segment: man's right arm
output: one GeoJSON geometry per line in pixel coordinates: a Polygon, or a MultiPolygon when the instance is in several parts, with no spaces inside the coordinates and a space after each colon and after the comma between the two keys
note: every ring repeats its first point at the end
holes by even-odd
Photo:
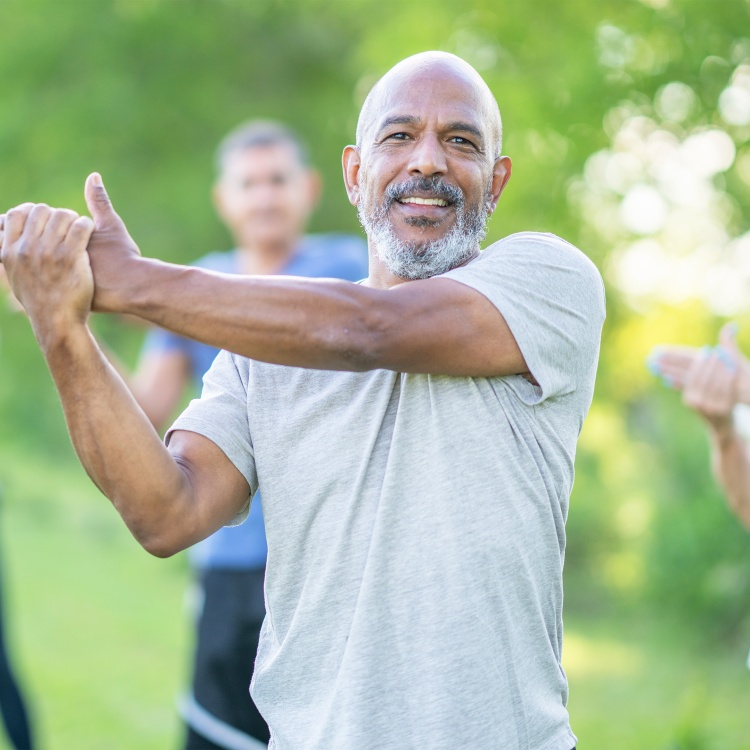
{"type": "Polygon", "coordinates": [[[134,536],[148,551],[157,556],[168,556],[206,537],[235,517],[246,505],[250,492],[249,483],[215,444],[194,432],[175,432],[167,449],[125,384],[100,349],[87,325],[94,284],[85,249],[93,226],[89,220],[41,206],[9,215],[3,240],[2,257],[12,289],[25,308],[61,399],[66,420],[76,452],[90,477],[115,506],[134,536]]]}
{"type": "Polygon", "coordinates": [[[161,557],[169,556],[201,540],[235,517],[247,502],[250,491],[245,479],[218,447],[203,436],[190,432],[175,432],[167,449],[128,388],[101,352],[87,328],[77,328],[60,335],[45,336],[42,349],[61,398],[66,421],[76,452],[91,479],[111,501],[138,542],[152,554],[161,557]]]}

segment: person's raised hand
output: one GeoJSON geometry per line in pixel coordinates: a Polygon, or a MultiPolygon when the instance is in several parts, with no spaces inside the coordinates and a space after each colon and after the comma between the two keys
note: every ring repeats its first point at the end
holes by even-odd
{"type": "Polygon", "coordinates": [[[750,363],[740,350],[736,341],[737,324],[728,323],[721,329],[717,346],[698,349],[687,347],[659,347],[649,356],[648,365],[652,372],[661,377],[667,385],[682,391],[684,403],[718,431],[731,427],[733,409],[736,404],[750,400],[750,363]]]}
{"type": "Polygon", "coordinates": [[[2,222],[2,244],[0,256],[12,292],[26,311],[38,336],[50,331],[60,331],[71,325],[84,322],[90,312],[93,293],[93,282],[86,247],[94,227],[92,220],[65,209],[54,209],[44,204],[27,203],[8,211],[2,222]]]}
{"type": "Polygon", "coordinates": [[[93,173],[86,179],[85,190],[85,199],[94,223],[94,231],[89,241],[88,250],[95,286],[93,309],[103,311],[116,311],[116,293],[127,280],[127,264],[140,256],[139,248],[129,234],[123,221],[115,211],[99,174],[93,173]]]}
{"type": "Polygon", "coordinates": [[[646,363],[648,368],[655,376],[660,377],[666,385],[679,390],[683,389],[690,370],[702,350],[694,347],[671,345],[663,345],[654,348],[647,359],[646,363]]]}

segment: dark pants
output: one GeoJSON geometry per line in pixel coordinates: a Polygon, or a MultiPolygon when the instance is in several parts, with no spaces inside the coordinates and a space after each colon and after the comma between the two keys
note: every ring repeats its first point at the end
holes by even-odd
{"type": "Polygon", "coordinates": [[[0,591],[0,709],[10,743],[15,750],[30,750],[33,746],[27,711],[15,677],[11,669],[5,643],[3,624],[2,595],[0,591]]]}
{"type": "MultiPolygon", "coordinates": [[[[198,621],[193,677],[193,696],[200,707],[220,721],[254,738],[267,743],[270,737],[268,728],[250,696],[249,691],[263,618],[265,614],[263,592],[264,570],[217,570],[204,571],[200,580],[204,596],[203,608],[198,621]]],[[[209,736],[203,737],[198,727],[189,726],[184,748],[188,750],[214,750],[222,747],[209,736]]],[[[191,723],[188,715],[186,722],[191,723]]]]}

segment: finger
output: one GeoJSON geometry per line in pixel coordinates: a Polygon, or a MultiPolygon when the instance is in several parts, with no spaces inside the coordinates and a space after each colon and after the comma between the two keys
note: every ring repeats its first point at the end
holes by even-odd
{"type": "Polygon", "coordinates": [[[709,417],[725,416],[731,412],[734,402],[734,374],[728,370],[715,350],[711,350],[706,354],[702,354],[694,369],[691,373],[684,390],[683,399],[688,406],[709,417]]]}
{"type": "Polygon", "coordinates": [[[699,350],[693,347],[664,346],[654,347],[647,358],[646,363],[649,370],[656,376],[660,375],[663,369],[669,367],[680,368],[686,371],[689,370],[698,354],[699,350]]]}
{"type": "Polygon", "coordinates": [[[41,236],[52,214],[52,210],[47,204],[35,204],[29,213],[24,230],[26,237],[33,240],[41,236]]]}
{"type": "Polygon", "coordinates": [[[70,223],[66,238],[66,241],[75,245],[81,249],[85,249],[95,228],[94,220],[86,216],[80,216],[70,223]]]}
{"type": "Polygon", "coordinates": [[[31,203],[24,203],[9,210],[6,215],[5,224],[5,243],[9,244],[16,241],[21,235],[25,226],[27,218],[35,204],[31,203]]]}
{"type": "Polygon", "coordinates": [[[111,201],[103,184],[101,177],[98,173],[92,173],[87,179],[85,185],[85,197],[88,208],[95,223],[96,228],[100,230],[113,228],[121,223],[121,219],[114,210],[111,201]]]}
{"type": "Polygon", "coordinates": [[[80,216],[77,212],[66,209],[55,209],[52,213],[45,229],[44,234],[54,240],[61,241],[66,236],[71,225],[80,216]]]}
{"type": "Polygon", "coordinates": [[[666,386],[679,390],[683,390],[686,384],[688,372],[687,368],[672,368],[667,366],[661,369],[657,374],[666,386]]]}

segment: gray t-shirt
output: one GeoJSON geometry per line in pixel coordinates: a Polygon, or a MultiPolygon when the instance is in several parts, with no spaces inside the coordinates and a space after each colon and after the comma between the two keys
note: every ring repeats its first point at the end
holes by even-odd
{"type": "Polygon", "coordinates": [[[321,371],[271,365],[223,352],[205,377],[202,397],[191,404],[171,429],[195,431],[216,442],[255,490],[260,485],[269,549],[266,583],[266,614],[251,693],[272,730],[272,750],[515,750],[570,750],[575,743],[566,711],[567,681],[560,665],[562,642],[562,566],[576,442],[592,398],[604,310],[603,284],[597,269],[580,251],[553,235],[523,232],[494,244],[473,261],[444,275],[483,293],[505,317],[539,386],[520,377],[476,378],[409,374],[380,370],[362,373],[321,371]]]}

